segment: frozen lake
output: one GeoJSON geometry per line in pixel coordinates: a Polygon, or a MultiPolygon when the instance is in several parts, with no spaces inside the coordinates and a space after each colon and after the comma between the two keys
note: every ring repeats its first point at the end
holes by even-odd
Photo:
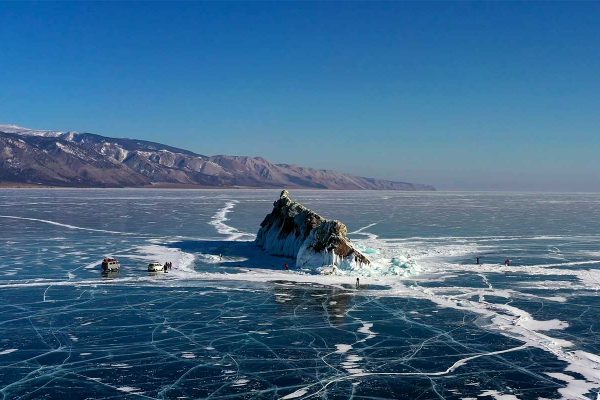
{"type": "Polygon", "coordinates": [[[598,399],[600,391],[600,195],[580,194],[355,192],[291,190],[292,197],[323,215],[346,222],[354,242],[374,261],[371,268],[328,277],[295,268],[291,260],[267,256],[250,242],[280,191],[265,190],[99,190],[1,189],[0,198],[0,393],[4,399],[104,399],[123,398],[178,399],[194,398],[463,399],[598,399]],[[122,263],[120,272],[103,275],[99,264],[106,255],[116,256],[122,263]],[[174,262],[169,274],[148,274],[146,264],[152,260],[174,262]],[[353,287],[359,275],[362,287],[353,287]],[[508,257],[513,265],[502,265],[508,257]]]}

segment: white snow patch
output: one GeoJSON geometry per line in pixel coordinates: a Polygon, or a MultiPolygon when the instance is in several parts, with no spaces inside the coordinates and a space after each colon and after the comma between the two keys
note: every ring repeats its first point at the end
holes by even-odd
{"type": "Polygon", "coordinates": [[[129,393],[140,392],[141,390],[142,389],[138,388],[127,386],[123,386],[121,387],[117,387],[116,389],[122,392],[129,393]]]}
{"type": "Polygon", "coordinates": [[[348,344],[337,344],[335,345],[336,349],[335,353],[342,354],[347,352],[353,348],[353,346],[348,344]]]}
{"type": "Polygon", "coordinates": [[[490,396],[494,398],[496,400],[520,400],[515,395],[509,394],[503,394],[495,390],[486,390],[481,393],[478,397],[485,397],[490,396]]]}
{"type": "Polygon", "coordinates": [[[282,397],[282,400],[292,399],[300,397],[305,395],[308,391],[307,389],[303,388],[301,389],[299,389],[294,392],[282,397]]]}

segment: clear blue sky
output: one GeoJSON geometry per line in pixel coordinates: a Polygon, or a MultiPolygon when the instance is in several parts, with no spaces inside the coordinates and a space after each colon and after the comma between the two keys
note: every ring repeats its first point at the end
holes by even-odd
{"type": "Polygon", "coordinates": [[[327,2],[92,3],[6,2],[0,3],[0,123],[12,123],[35,128],[86,131],[112,136],[141,138],[178,146],[204,154],[260,155],[272,160],[384,178],[430,183],[444,189],[600,190],[600,2],[493,2],[347,3],[327,2]]]}

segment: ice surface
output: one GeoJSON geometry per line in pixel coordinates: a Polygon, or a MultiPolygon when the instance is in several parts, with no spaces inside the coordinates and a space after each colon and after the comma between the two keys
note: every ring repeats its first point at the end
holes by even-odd
{"type": "Polygon", "coordinates": [[[536,399],[540,398],[595,399],[600,389],[599,303],[600,279],[600,236],[594,233],[600,221],[600,195],[539,195],[528,197],[501,195],[414,194],[372,193],[300,192],[301,199],[354,226],[351,238],[374,262],[370,268],[347,266],[323,275],[282,258],[269,256],[252,246],[253,232],[275,193],[248,191],[0,191],[2,270],[0,274],[0,326],[5,334],[0,339],[0,392],[4,398],[59,398],[67,386],[72,394],[97,398],[256,398],[461,398],[536,399]],[[117,274],[102,275],[98,264],[104,255],[118,256],[123,266],[117,274]],[[150,276],[145,268],[149,260],[172,261],[175,269],[161,276],[150,276]],[[507,256],[515,262],[507,268],[501,264],[507,256]],[[482,265],[474,264],[476,254],[482,257],[482,265]]]}

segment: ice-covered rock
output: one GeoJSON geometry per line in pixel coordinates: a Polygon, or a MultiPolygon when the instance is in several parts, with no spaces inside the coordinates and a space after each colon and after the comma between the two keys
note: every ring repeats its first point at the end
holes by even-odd
{"type": "Polygon", "coordinates": [[[369,259],[353,246],[347,236],[347,227],[340,221],[326,219],[299,203],[291,199],[288,192],[284,190],[274,205],[272,212],[265,217],[257,234],[256,243],[270,254],[275,255],[296,258],[296,266],[302,268],[309,268],[322,270],[326,273],[334,273],[335,269],[342,266],[358,267],[370,264],[369,259]]]}

